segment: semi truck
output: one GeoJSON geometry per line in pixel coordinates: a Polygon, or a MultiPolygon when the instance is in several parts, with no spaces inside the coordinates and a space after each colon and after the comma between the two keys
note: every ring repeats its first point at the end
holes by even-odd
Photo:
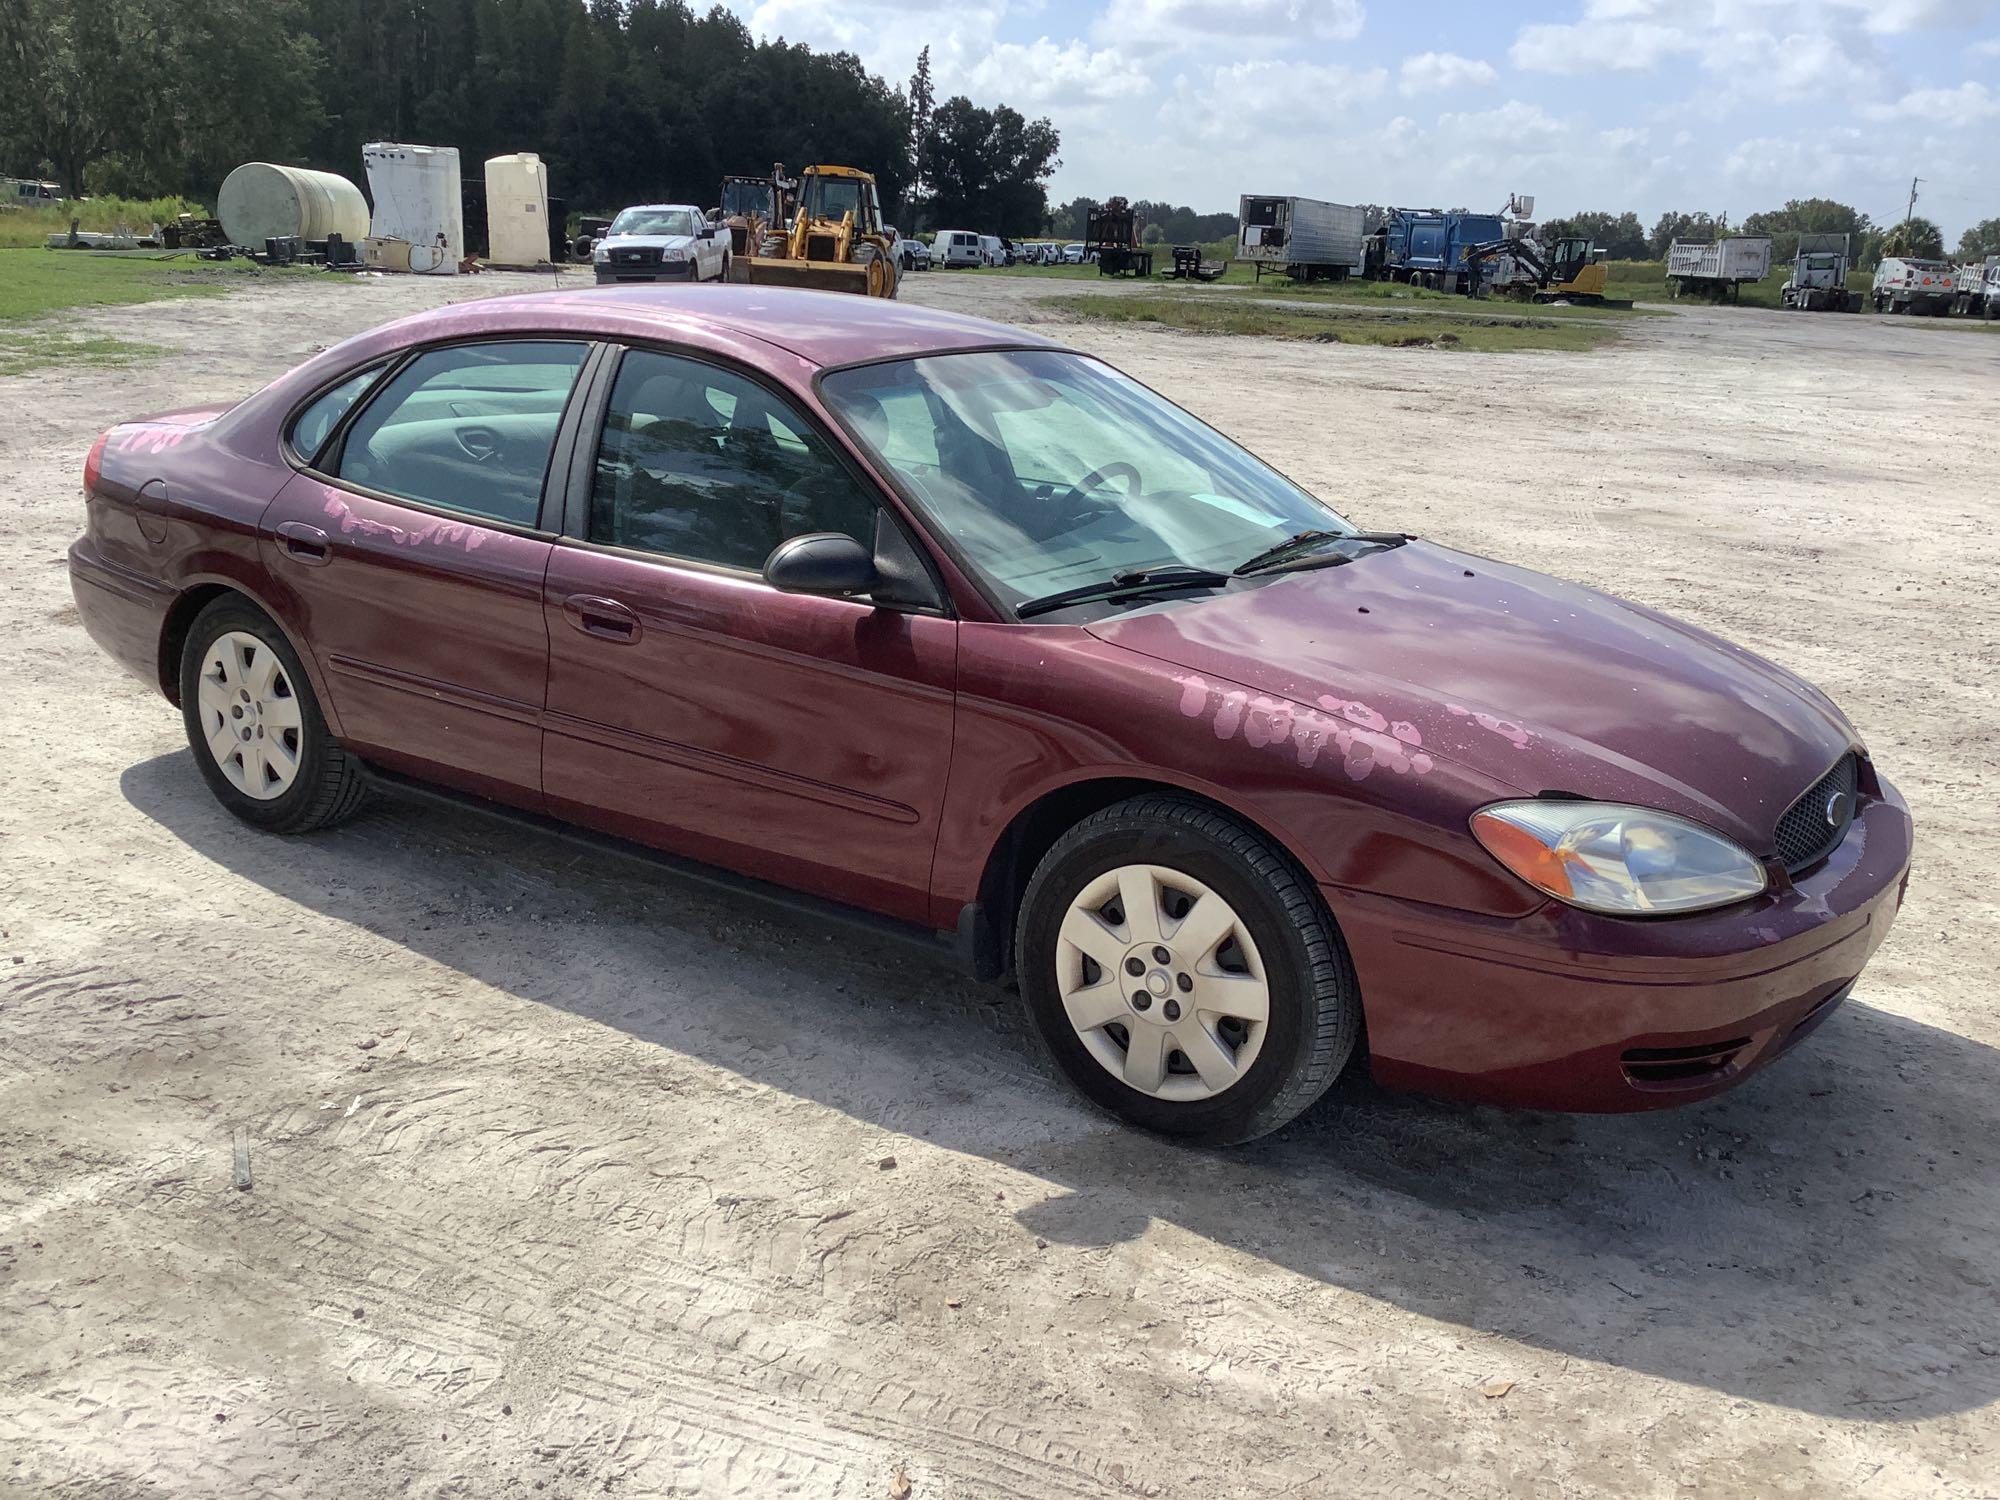
{"type": "Polygon", "coordinates": [[[1239,203],[1239,257],[1250,262],[1259,281],[1267,269],[1296,281],[1320,279],[1340,280],[1362,275],[1366,267],[1366,216],[1363,208],[1292,196],[1245,195],[1239,203]]]}
{"type": "Polygon", "coordinates": [[[1383,226],[1370,237],[1369,272],[1380,279],[1410,283],[1451,292],[1469,291],[1472,273],[1466,258],[1474,248],[1506,238],[1508,228],[1498,215],[1452,211],[1394,209],[1383,226]]]}
{"type": "Polygon", "coordinates": [[[1672,297],[1697,296],[1717,300],[1740,300],[1741,285],[1761,281],[1769,274],[1772,244],[1768,236],[1731,236],[1712,241],[1675,241],[1670,244],[1666,264],[1666,278],[1672,297]]]}
{"type": "Polygon", "coordinates": [[[1861,295],[1847,288],[1846,279],[1851,266],[1850,254],[1851,238],[1848,234],[1824,233],[1801,233],[1791,272],[1781,291],[1783,307],[1799,310],[1829,310],[1853,313],[1861,310],[1861,295]]]}
{"type": "Polygon", "coordinates": [[[1945,261],[1912,257],[1885,257],[1877,266],[1871,292],[1874,308],[1879,313],[1944,316],[1949,314],[1957,294],[1957,269],[1945,261]]]}

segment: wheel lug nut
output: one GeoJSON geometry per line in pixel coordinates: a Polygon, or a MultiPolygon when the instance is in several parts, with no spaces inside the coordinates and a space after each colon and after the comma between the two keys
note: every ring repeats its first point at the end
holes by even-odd
{"type": "Polygon", "coordinates": [[[1179,989],[1184,993],[1191,992],[1193,986],[1191,976],[1183,972],[1176,975],[1176,982],[1179,989]]]}
{"type": "Polygon", "coordinates": [[[1132,1003],[1135,1009],[1142,1012],[1150,1008],[1152,1001],[1150,996],[1143,991],[1133,994],[1132,1003]]]}
{"type": "Polygon", "coordinates": [[[1152,955],[1156,963],[1165,964],[1171,962],[1171,952],[1163,946],[1155,946],[1152,951],[1152,955]]]}
{"type": "Polygon", "coordinates": [[[1145,972],[1145,964],[1138,956],[1129,957],[1126,963],[1126,971],[1135,978],[1145,972]]]}
{"type": "Polygon", "coordinates": [[[1163,1014],[1168,1021],[1177,1021],[1181,1015],[1181,1007],[1177,1001],[1170,999],[1163,1005],[1163,1014]]]}

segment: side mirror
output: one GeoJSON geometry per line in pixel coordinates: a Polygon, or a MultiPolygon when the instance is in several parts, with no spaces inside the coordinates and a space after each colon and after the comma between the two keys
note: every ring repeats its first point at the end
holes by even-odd
{"type": "Polygon", "coordinates": [[[868,549],[848,535],[828,532],[802,535],[780,543],[767,558],[762,573],[768,584],[783,592],[830,596],[849,596],[867,593],[878,585],[879,577],[874,557],[868,549]]]}

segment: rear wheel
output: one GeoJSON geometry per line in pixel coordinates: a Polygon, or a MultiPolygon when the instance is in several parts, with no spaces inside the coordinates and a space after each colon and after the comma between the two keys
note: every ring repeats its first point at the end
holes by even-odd
{"type": "Polygon", "coordinates": [[[1093,814],[1060,839],[1038,866],[1025,895],[1016,943],[1017,974],[1033,1026],[1060,1070],[1088,1098],[1134,1124],[1197,1142],[1226,1145],[1256,1138],[1287,1124],[1323,1093],[1345,1065],[1360,1035],[1360,1005],[1346,951],[1316,891],[1282,852],[1216,809],[1169,795],[1148,795],[1093,814]]]}
{"type": "Polygon", "coordinates": [[[247,600],[232,595],[210,604],[193,622],[184,647],[180,671],[181,704],[190,745],[205,780],[224,807],[248,824],[273,832],[298,833],[333,824],[351,815],[362,802],[366,788],[358,763],[341,748],[327,729],[301,661],[275,623],[247,600]]]}

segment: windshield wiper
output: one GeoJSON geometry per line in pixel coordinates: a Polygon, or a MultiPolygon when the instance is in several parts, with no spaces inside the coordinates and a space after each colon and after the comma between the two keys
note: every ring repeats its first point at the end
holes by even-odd
{"type": "Polygon", "coordinates": [[[1234,569],[1232,574],[1239,577],[1289,566],[1339,566],[1371,552],[1402,545],[1408,538],[1402,533],[1334,532],[1322,529],[1313,529],[1300,532],[1251,557],[1234,569]],[[1330,545],[1343,543],[1359,544],[1362,550],[1331,552],[1330,545]],[[1330,555],[1313,557],[1323,551],[1329,551],[1330,555]]]}
{"type": "Polygon", "coordinates": [[[1026,618],[1078,603],[1122,599],[1164,590],[1187,587],[1219,587],[1231,582],[1231,575],[1197,568],[1176,566],[1122,571],[1105,580],[1080,585],[1027,601],[1015,607],[1016,618],[1026,618]]]}

